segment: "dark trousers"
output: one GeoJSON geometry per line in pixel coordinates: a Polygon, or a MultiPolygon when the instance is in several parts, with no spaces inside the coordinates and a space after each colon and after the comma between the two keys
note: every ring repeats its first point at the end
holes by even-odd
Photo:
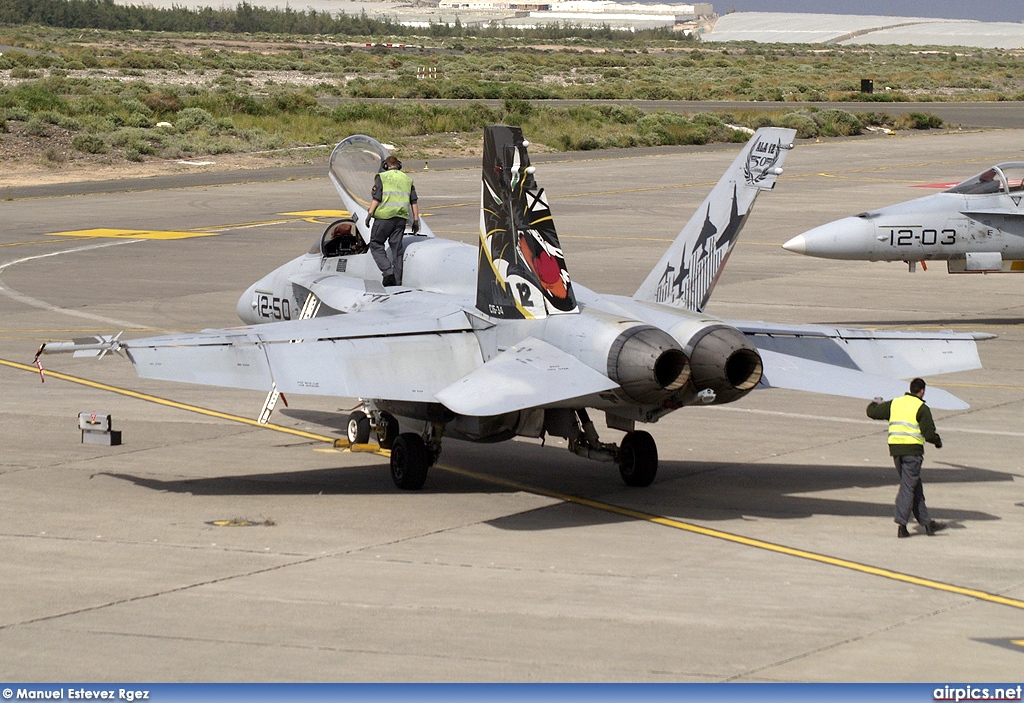
{"type": "Polygon", "coordinates": [[[894,463],[900,479],[900,486],[895,505],[895,522],[901,525],[907,525],[911,513],[920,525],[928,525],[931,521],[926,507],[921,476],[921,470],[923,462],[923,455],[893,456],[894,463]]]}
{"type": "Polygon", "coordinates": [[[397,283],[401,285],[403,269],[403,240],[406,223],[406,218],[394,218],[390,219],[375,219],[372,228],[369,249],[375,262],[385,277],[390,274],[394,275],[397,283]],[[385,250],[385,242],[390,246],[390,259],[385,250]]]}

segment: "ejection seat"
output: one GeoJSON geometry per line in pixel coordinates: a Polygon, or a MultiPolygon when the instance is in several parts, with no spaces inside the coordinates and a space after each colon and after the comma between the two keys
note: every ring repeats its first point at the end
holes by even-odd
{"type": "Polygon", "coordinates": [[[325,230],[321,239],[320,252],[324,258],[362,254],[368,250],[368,246],[362,238],[357,229],[355,220],[350,217],[333,221],[325,230]]]}

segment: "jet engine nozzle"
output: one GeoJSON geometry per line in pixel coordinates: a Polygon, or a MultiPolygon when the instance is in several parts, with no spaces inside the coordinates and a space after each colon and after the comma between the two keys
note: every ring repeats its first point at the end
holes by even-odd
{"type": "Polygon", "coordinates": [[[731,402],[745,395],[760,382],[763,370],[762,360],[755,347],[742,332],[730,327],[714,327],[695,342],[690,358],[692,382],[698,392],[708,389],[714,391],[716,404],[731,402]]]}
{"type": "Polygon", "coordinates": [[[689,360],[680,346],[670,335],[653,326],[641,325],[628,329],[616,338],[609,351],[607,364],[609,377],[621,386],[623,393],[635,401],[642,403],[657,403],[681,388],[686,384],[690,376],[689,360]]]}

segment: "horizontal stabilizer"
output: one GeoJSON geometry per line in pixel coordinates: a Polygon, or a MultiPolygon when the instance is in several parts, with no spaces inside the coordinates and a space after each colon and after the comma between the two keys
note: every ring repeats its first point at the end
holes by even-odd
{"type": "MultiPolygon", "coordinates": [[[[764,369],[761,386],[782,388],[869,400],[878,397],[889,399],[903,395],[908,389],[905,381],[879,376],[852,369],[842,368],[830,364],[764,350],[760,351],[764,369]]],[[[967,403],[944,390],[929,385],[926,394],[926,401],[930,407],[948,410],[964,410],[970,407],[967,403]]]]}
{"type": "Polygon", "coordinates": [[[530,337],[496,356],[483,365],[436,394],[435,398],[456,413],[471,416],[491,416],[534,407],[540,407],[617,388],[615,382],[572,356],[547,343],[530,337]]]}
{"type": "Polygon", "coordinates": [[[974,334],[947,332],[907,332],[842,328],[813,325],[782,325],[760,322],[729,321],[750,338],[760,351],[771,351],[820,362],[839,368],[858,370],[874,375],[899,379],[907,379],[982,368],[974,334]]]}

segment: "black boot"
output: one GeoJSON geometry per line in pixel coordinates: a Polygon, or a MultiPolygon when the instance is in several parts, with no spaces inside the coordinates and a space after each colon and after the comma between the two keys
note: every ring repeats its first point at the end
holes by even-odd
{"type": "Polygon", "coordinates": [[[396,277],[392,273],[387,275],[383,276],[382,285],[385,287],[392,287],[397,285],[396,277]]]}
{"type": "Polygon", "coordinates": [[[897,535],[898,538],[905,538],[910,537],[910,534],[906,526],[907,525],[899,525],[897,535]]]}
{"type": "Polygon", "coordinates": [[[925,527],[926,535],[930,536],[934,536],[936,532],[938,532],[947,529],[947,524],[940,522],[932,520],[925,527]]]}

